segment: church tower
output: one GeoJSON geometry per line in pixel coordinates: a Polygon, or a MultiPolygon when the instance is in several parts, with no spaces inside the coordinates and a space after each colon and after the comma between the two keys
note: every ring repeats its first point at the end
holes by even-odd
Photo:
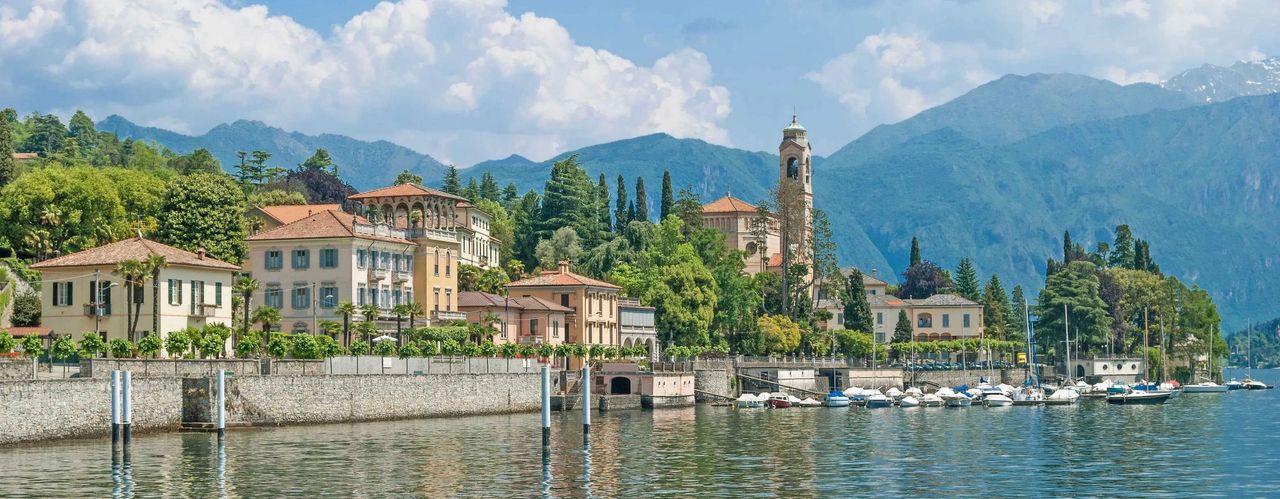
{"type": "Polygon", "coordinates": [[[792,122],[783,129],[783,139],[779,147],[780,168],[779,175],[779,182],[789,181],[798,183],[802,189],[806,207],[805,220],[811,220],[811,213],[813,205],[811,150],[807,137],[807,130],[798,123],[794,114],[792,122]]]}

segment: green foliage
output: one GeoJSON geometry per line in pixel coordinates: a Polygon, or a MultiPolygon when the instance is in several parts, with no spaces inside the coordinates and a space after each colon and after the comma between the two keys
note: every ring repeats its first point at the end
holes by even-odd
{"type": "Polygon", "coordinates": [[[191,345],[191,340],[186,330],[170,331],[165,340],[165,350],[171,357],[180,358],[186,354],[191,345]]]}
{"type": "Polygon", "coordinates": [[[220,174],[196,174],[178,178],[171,183],[165,193],[160,215],[157,236],[161,242],[190,251],[196,251],[203,248],[209,256],[232,263],[240,263],[247,250],[246,240],[247,229],[243,215],[246,209],[243,196],[239,188],[230,177],[220,174]]]}
{"type": "Polygon", "coordinates": [[[416,342],[409,342],[399,350],[399,354],[400,358],[404,358],[421,357],[422,355],[421,351],[416,342]]]}
{"type": "Polygon", "coordinates": [[[363,340],[357,340],[359,341],[352,342],[349,348],[351,354],[359,356],[360,355],[366,355],[370,353],[370,346],[368,342],[363,340]]]}
{"type": "Polygon", "coordinates": [[[872,314],[864,285],[864,277],[860,270],[854,268],[846,280],[841,299],[843,304],[844,328],[856,331],[869,333],[873,330],[874,324],[872,314]]]}
{"type": "Polygon", "coordinates": [[[160,335],[152,333],[146,335],[139,339],[136,346],[139,354],[145,358],[152,358],[163,349],[163,342],[160,335]]]}
{"type": "Polygon", "coordinates": [[[261,190],[250,194],[248,205],[254,207],[272,206],[283,205],[303,205],[308,204],[307,198],[300,192],[275,189],[269,190],[261,190]]]}
{"type": "Polygon", "coordinates": [[[412,184],[421,185],[423,182],[422,176],[414,174],[407,169],[403,169],[397,176],[392,185],[412,184]]]}
{"type": "Polygon", "coordinates": [[[199,173],[220,173],[222,169],[221,165],[218,161],[207,149],[201,148],[194,150],[190,155],[177,155],[172,157],[167,160],[167,167],[182,175],[189,175],[199,173]]]}
{"type": "Polygon", "coordinates": [[[959,264],[956,269],[954,288],[955,293],[962,297],[975,302],[981,301],[982,288],[975,268],[973,262],[970,258],[966,257],[961,259],[959,264]]]}
{"type": "Polygon", "coordinates": [[[395,342],[391,341],[381,341],[373,345],[373,354],[388,357],[393,357],[397,355],[397,350],[395,342]]]}
{"type": "Polygon", "coordinates": [[[765,352],[772,354],[782,354],[794,352],[800,346],[801,334],[800,326],[796,324],[788,317],[777,315],[763,315],[758,320],[758,327],[764,346],[765,352]]]}
{"type": "Polygon", "coordinates": [[[13,156],[15,148],[12,124],[8,119],[0,117],[0,189],[14,180],[17,174],[17,166],[13,156]]]}
{"type": "Polygon", "coordinates": [[[113,357],[118,358],[132,358],[135,354],[135,345],[125,338],[112,338],[109,343],[109,349],[113,357]]]}
{"type": "Polygon", "coordinates": [[[574,262],[582,255],[583,251],[578,231],[571,227],[562,227],[554,231],[550,237],[539,242],[536,247],[535,253],[538,263],[544,268],[555,269],[560,261],[574,262]]]}
{"type": "Polygon", "coordinates": [[[591,246],[598,237],[600,231],[598,213],[596,206],[596,187],[578,163],[576,157],[570,156],[554,165],[544,188],[541,207],[537,225],[538,239],[548,239],[561,228],[572,228],[579,238],[591,246]]]}
{"type": "Polygon", "coordinates": [[[491,341],[486,341],[479,345],[479,354],[484,357],[494,357],[498,352],[498,347],[491,341]]]}
{"type": "Polygon", "coordinates": [[[65,360],[69,359],[77,354],[77,349],[70,335],[60,335],[55,337],[51,345],[50,352],[50,357],[55,360],[65,360]]]}
{"type": "Polygon", "coordinates": [[[89,331],[84,333],[79,344],[79,348],[82,357],[87,357],[91,358],[96,357],[101,353],[105,351],[107,346],[101,335],[96,332],[89,331]]]}
{"type": "Polygon", "coordinates": [[[285,358],[289,354],[292,349],[293,341],[293,336],[285,333],[276,333],[271,335],[271,339],[267,342],[266,353],[270,356],[279,359],[285,358]]]}
{"type": "Polygon", "coordinates": [[[318,353],[321,358],[333,357],[346,354],[345,350],[340,343],[332,337],[323,335],[315,337],[318,353]]]}
{"type": "Polygon", "coordinates": [[[321,344],[316,337],[308,334],[292,335],[291,351],[294,358],[301,359],[317,359],[322,358],[324,353],[321,348],[321,344]]]}
{"type": "Polygon", "coordinates": [[[905,310],[900,310],[895,325],[894,333],[892,337],[892,342],[908,342],[913,341],[913,328],[909,317],[905,310]]]}
{"type": "Polygon", "coordinates": [[[43,349],[42,338],[37,334],[27,334],[20,341],[20,345],[22,346],[24,356],[30,358],[34,358],[38,357],[43,349]]]}
{"type": "Polygon", "coordinates": [[[254,357],[260,355],[262,347],[263,333],[259,331],[247,331],[240,335],[235,347],[237,357],[244,358],[254,357]]]}
{"type": "Polygon", "coordinates": [[[997,339],[1008,339],[1016,330],[1008,331],[1009,313],[1011,305],[1002,283],[998,276],[993,274],[984,288],[981,302],[983,306],[983,316],[986,337],[997,339]]]}
{"type": "Polygon", "coordinates": [[[1069,320],[1072,340],[1080,342],[1081,351],[1091,351],[1106,344],[1112,320],[1107,305],[1099,295],[1099,282],[1095,274],[1096,268],[1092,263],[1085,261],[1073,261],[1060,271],[1049,276],[1040,294],[1037,307],[1036,343],[1058,351],[1063,340],[1065,320],[1069,320]],[[1068,315],[1064,319],[1064,304],[1068,315]]]}
{"type": "Polygon", "coordinates": [[[950,274],[932,262],[926,260],[919,264],[909,267],[903,274],[903,283],[898,290],[900,298],[921,299],[937,294],[949,292],[953,286],[950,274]]]}
{"type": "Polygon", "coordinates": [[[0,329],[0,354],[7,354],[13,352],[18,345],[18,341],[6,330],[0,329]]]}
{"type": "Polygon", "coordinates": [[[1027,306],[1028,304],[1024,295],[1023,289],[1020,285],[1016,285],[1013,290],[1009,302],[1009,309],[1006,315],[1007,323],[1006,339],[1021,338],[1025,338],[1027,333],[1027,306]]]}

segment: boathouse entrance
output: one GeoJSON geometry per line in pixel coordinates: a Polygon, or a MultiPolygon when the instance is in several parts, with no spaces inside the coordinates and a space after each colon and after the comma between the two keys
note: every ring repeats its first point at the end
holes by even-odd
{"type": "Polygon", "coordinates": [[[621,376],[613,377],[610,383],[610,395],[628,395],[632,393],[632,385],[631,380],[627,377],[621,376]]]}

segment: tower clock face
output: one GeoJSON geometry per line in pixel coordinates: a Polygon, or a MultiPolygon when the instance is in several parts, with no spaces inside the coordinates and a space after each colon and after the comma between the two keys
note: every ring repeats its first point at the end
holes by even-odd
{"type": "Polygon", "coordinates": [[[798,179],[799,173],[799,163],[798,159],[793,157],[788,160],[787,165],[787,177],[791,179],[798,179]]]}

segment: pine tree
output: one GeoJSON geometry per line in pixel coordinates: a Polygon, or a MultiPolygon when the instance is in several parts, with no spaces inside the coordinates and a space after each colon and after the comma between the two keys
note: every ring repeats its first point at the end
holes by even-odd
{"type": "Polygon", "coordinates": [[[483,174],[478,193],[480,199],[485,199],[496,202],[500,200],[501,192],[494,177],[491,172],[484,172],[483,174]]]}
{"type": "Polygon", "coordinates": [[[905,309],[899,311],[898,319],[896,323],[892,340],[893,343],[903,343],[913,341],[913,330],[910,319],[905,309]]]}
{"type": "MultiPolygon", "coordinates": [[[[558,228],[571,227],[577,231],[580,239],[584,241],[595,241],[598,237],[595,227],[598,223],[598,212],[595,208],[596,187],[578,164],[575,155],[554,163],[550,177],[545,184],[537,231],[539,240],[549,238],[558,228]]],[[[593,244],[584,244],[586,248],[593,244]]]]}
{"type": "Polygon", "coordinates": [[[602,237],[607,237],[613,226],[613,222],[610,207],[610,195],[604,173],[600,173],[598,177],[598,181],[596,189],[596,206],[602,237]]]}
{"type": "Polygon", "coordinates": [[[459,195],[462,189],[457,168],[451,163],[447,168],[445,175],[444,175],[442,188],[445,192],[450,194],[459,195]]]}
{"type": "Polygon", "coordinates": [[[862,273],[855,267],[846,281],[841,298],[843,306],[844,320],[844,328],[866,333],[872,333],[874,325],[871,311],[864,286],[862,273]]]}
{"type": "Polygon", "coordinates": [[[1122,224],[1116,226],[1114,243],[1111,247],[1108,257],[1108,262],[1111,267],[1116,268],[1133,268],[1134,256],[1134,242],[1131,230],[1128,225],[1122,224]]]}
{"type": "Polygon", "coordinates": [[[920,248],[918,239],[913,236],[910,248],[910,254],[909,267],[913,267],[919,265],[922,261],[920,248]]]}
{"type": "Polygon", "coordinates": [[[674,205],[674,193],[672,188],[671,179],[669,171],[664,170],[662,184],[660,204],[660,220],[665,220],[672,212],[674,205]]]}
{"type": "Polygon", "coordinates": [[[637,177],[636,188],[636,199],[635,203],[636,209],[636,215],[631,219],[647,222],[651,222],[648,206],[646,190],[643,177],[637,177]]]}
{"type": "Polygon", "coordinates": [[[615,204],[615,232],[621,234],[626,226],[630,221],[628,214],[628,205],[627,192],[623,176],[618,174],[616,185],[615,204]]]}
{"type": "Polygon", "coordinates": [[[1027,305],[1023,290],[1020,285],[1015,285],[1009,304],[1009,309],[1006,315],[1006,339],[1022,339],[1026,333],[1026,321],[1027,305]]]}
{"type": "Polygon", "coordinates": [[[981,286],[976,270],[971,259],[967,257],[962,258],[956,270],[955,283],[955,289],[956,293],[965,298],[975,302],[979,301],[982,293],[981,286]]]}
{"type": "Polygon", "coordinates": [[[998,276],[993,274],[986,284],[983,295],[985,333],[990,339],[1008,339],[1007,322],[1010,305],[1007,294],[998,276]]]}
{"type": "Polygon", "coordinates": [[[16,177],[16,163],[13,158],[14,151],[13,136],[13,132],[11,124],[7,118],[0,117],[0,188],[11,182],[16,177]]]}
{"type": "Polygon", "coordinates": [[[520,197],[517,186],[514,182],[511,182],[503,189],[501,201],[502,206],[509,212],[513,211],[513,209],[519,201],[520,197]]]}
{"type": "Polygon", "coordinates": [[[479,199],[479,186],[475,178],[473,176],[469,181],[467,186],[461,194],[461,196],[470,200],[475,201],[479,199]]]}

